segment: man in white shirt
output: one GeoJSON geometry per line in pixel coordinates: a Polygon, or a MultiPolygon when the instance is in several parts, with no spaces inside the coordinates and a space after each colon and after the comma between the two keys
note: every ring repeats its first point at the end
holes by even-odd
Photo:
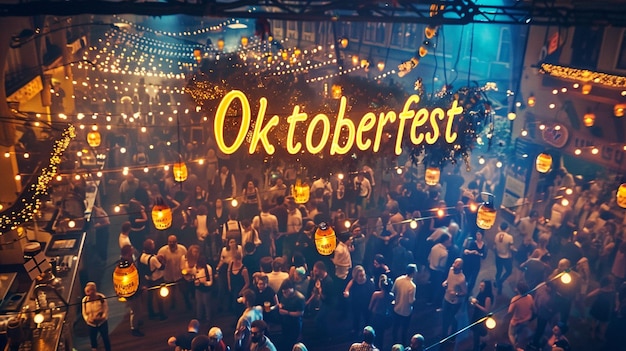
{"type": "Polygon", "coordinates": [[[457,258],[450,269],[447,278],[442,285],[446,290],[444,296],[442,322],[442,338],[457,331],[457,321],[455,317],[461,306],[464,298],[467,294],[467,285],[465,276],[462,270],[463,265],[463,261],[461,258],[457,258]],[[453,329],[450,331],[450,326],[453,329]]]}
{"type": "Polygon", "coordinates": [[[436,244],[432,247],[428,257],[429,265],[431,290],[430,303],[436,307],[440,307],[442,297],[443,293],[441,284],[445,280],[445,276],[447,268],[448,248],[452,245],[451,236],[447,233],[443,233],[439,238],[436,244]]]}
{"type": "MultiPolygon", "coordinates": [[[[168,244],[160,248],[157,255],[164,257],[165,261],[164,279],[165,283],[175,283],[182,281],[183,277],[181,269],[181,257],[186,255],[187,251],[186,247],[178,243],[176,235],[170,235],[168,238],[168,244]]],[[[170,290],[171,309],[175,309],[175,304],[176,302],[175,295],[177,284],[174,284],[170,290]]]]}
{"type": "Polygon", "coordinates": [[[372,189],[370,181],[365,177],[365,172],[359,172],[357,176],[354,178],[353,183],[354,190],[356,194],[355,207],[356,205],[356,217],[360,217],[362,209],[366,208],[371,195],[372,189]]]}
{"type": "Polygon", "coordinates": [[[537,210],[532,210],[529,215],[529,216],[521,218],[517,223],[517,227],[519,231],[522,236],[522,239],[529,237],[533,239],[536,243],[538,240],[537,234],[535,232],[537,225],[538,218],[539,216],[537,210]]]}
{"type": "Polygon", "coordinates": [[[278,232],[278,221],[276,216],[270,213],[271,205],[265,201],[262,204],[261,213],[253,218],[252,223],[252,227],[257,230],[262,245],[256,250],[260,252],[260,257],[269,256],[276,257],[276,248],[274,240],[276,235],[278,232]]]}
{"type": "Polygon", "coordinates": [[[513,253],[516,249],[514,246],[514,241],[513,236],[506,232],[508,228],[508,223],[502,222],[499,228],[500,231],[496,234],[494,246],[495,247],[496,255],[495,259],[496,271],[495,283],[497,288],[498,295],[502,295],[502,285],[512,273],[513,253]]]}
{"type": "MultiPolygon", "coordinates": [[[[156,255],[155,244],[152,239],[146,239],[143,244],[143,251],[139,259],[138,268],[142,265],[145,266],[146,276],[139,278],[143,283],[142,285],[149,288],[160,285],[163,281],[165,265],[164,266],[165,257],[156,255]]],[[[167,318],[164,311],[163,299],[158,296],[158,289],[151,289],[147,291],[147,304],[150,319],[157,319],[164,320],[167,318]],[[154,301],[156,301],[156,313],[154,306],[154,301]]],[[[140,273],[145,269],[140,269],[140,273]]]]}
{"type": "Polygon", "coordinates": [[[414,264],[409,264],[406,268],[406,274],[399,277],[395,280],[392,288],[395,298],[394,310],[393,333],[393,343],[399,343],[407,339],[410,320],[413,309],[413,304],[415,300],[416,286],[413,280],[417,273],[417,266],[414,264]]]}

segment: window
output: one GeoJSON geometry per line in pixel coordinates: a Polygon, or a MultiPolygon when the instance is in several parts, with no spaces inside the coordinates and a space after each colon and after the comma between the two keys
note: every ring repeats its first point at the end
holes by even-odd
{"type": "Polygon", "coordinates": [[[510,56],[512,48],[511,45],[511,36],[509,28],[506,27],[501,29],[500,33],[498,53],[497,60],[499,62],[510,62],[510,56]]]}
{"type": "Polygon", "coordinates": [[[376,41],[376,37],[377,25],[374,23],[368,22],[366,25],[364,41],[370,42],[374,42],[376,41]]]}
{"type": "Polygon", "coordinates": [[[392,29],[391,41],[390,45],[393,46],[400,47],[401,45],[402,40],[404,32],[404,24],[396,23],[394,23],[392,29]]]}
{"type": "Polygon", "coordinates": [[[626,31],[622,31],[622,39],[619,52],[618,53],[617,61],[616,65],[616,69],[626,70],[626,31]]]}
{"type": "MultiPolygon", "coordinates": [[[[604,29],[600,27],[576,27],[572,43],[572,52],[571,65],[577,68],[588,69],[593,70],[597,69],[597,65],[603,36],[604,29]]],[[[622,52],[623,50],[623,44],[622,46],[622,52]]]]}

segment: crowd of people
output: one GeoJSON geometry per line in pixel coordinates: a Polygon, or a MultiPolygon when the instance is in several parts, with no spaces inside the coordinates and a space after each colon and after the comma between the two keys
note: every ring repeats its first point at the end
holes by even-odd
{"type": "MultiPolygon", "coordinates": [[[[573,183],[574,193],[568,195],[571,205],[549,200],[549,206],[534,208],[510,221],[500,220],[497,228],[485,232],[478,228],[470,203],[480,200],[480,191],[497,186],[497,178],[487,180],[481,171],[468,183],[457,168],[442,176],[440,185],[428,186],[408,173],[375,182],[373,169],[364,165],[344,178],[300,174],[294,164],[282,163],[265,169],[241,166],[237,158],[226,158],[211,146],[176,140],[191,173],[185,182],[179,183],[160,166],[156,172],[143,172],[141,167],[167,163],[174,158],[159,138],[151,148],[148,141],[111,134],[111,150],[127,147],[127,154],[112,158],[113,167],[130,166],[132,170],[119,180],[119,198],[128,218],[121,226],[118,241],[122,257],[137,264],[143,289],[127,301],[132,334],[141,338],[140,321],[145,315],[151,320],[167,320],[167,309],[182,305],[193,314],[188,333],[197,335],[199,322],[211,323],[218,314],[238,317],[232,350],[304,350],[303,319],[311,319],[317,342],[333,342],[332,325],[349,318],[353,335],[362,334],[362,342],[352,346],[350,350],[418,350],[423,347],[424,335],[408,335],[414,308],[432,308],[442,321],[439,334],[425,337],[443,339],[459,330],[458,314],[467,310],[473,322],[490,315],[509,289],[515,293],[507,303],[508,339],[513,348],[567,349],[567,331],[573,318],[588,319],[592,336],[609,349],[623,338],[619,332],[626,317],[626,244],[623,240],[623,225],[615,213],[610,193],[600,180],[582,185],[573,183]],[[316,249],[315,231],[324,222],[337,233],[337,245],[332,256],[321,255],[316,249]],[[157,230],[150,219],[153,206],[165,204],[172,210],[172,225],[166,230],[157,230]],[[310,180],[310,199],[300,204],[290,191],[297,177],[310,180]],[[484,260],[492,254],[495,261],[496,275],[479,281],[484,260]],[[153,288],[166,283],[171,291],[164,301],[153,288]],[[567,271],[573,280],[568,285],[555,278],[567,271]]],[[[105,304],[101,302],[94,283],[85,287],[86,321],[91,331],[93,349],[99,332],[108,348],[105,304]]],[[[191,350],[225,350],[222,327],[217,325],[207,335],[177,336],[169,340],[170,345],[191,350]]],[[[472,328],[474,350],[483,349],[491,336],[482,323],[472,328]]],[[[566,175],[557,169],[553,188],[562,190],[566,175]]]]}

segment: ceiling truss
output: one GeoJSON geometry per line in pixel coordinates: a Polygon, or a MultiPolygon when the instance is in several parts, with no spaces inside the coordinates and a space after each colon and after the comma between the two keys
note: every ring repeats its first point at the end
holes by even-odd
{"type": "Polygon", "coordinates": [[[141,2],[134,0],[111,1],[101,0],[34,0],[0,4],[0,17],[45,15],[114,14],[131,14],[151,16],[160,16],[180,14],[194,16],[230,18],[260,18],[284,20],[311,21],[417,23],[463,25],[473,23],[518,24],[569,26],[605,26],[626,27],[626,6],[615,4],[607,7],[606,2],[587,2],[582,5],[569,6],[552,0],[512,1],[510,5],[478,5],[476,0],[417,0],[304,0],[179,0],[155,1],[145,0],[141,2]],[[441,7],[437,15],[431,16],[430,8],[433,3],[441,7]]]}

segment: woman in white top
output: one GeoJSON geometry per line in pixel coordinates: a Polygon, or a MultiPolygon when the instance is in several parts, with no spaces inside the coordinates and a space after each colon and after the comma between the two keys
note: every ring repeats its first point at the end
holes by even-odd
{"type": "Polygon", "coordinates": [[[88,326],[91,346],[92,351],[96,351],[98,347],[97,342],[97,336],[100,332],[102,339],[106,351],[111,351],[110,341],[108,331],[108,325],[107,321],[108,317],[108,307],[106,297],[101,293],[97,292],[97,285],[93,282],[88,282],[85,287],[84,290],[86,296],[82,300],[82,314],[85,321],[88,326]]]}
{"type": "Polygon", "coordinates": [[[198,208],[198,212],[194,221],[194,226],[196,230],[197,239],[200,244],[202,244],[209,233],[207,224],[208,212],[208,208],[204,205],[200,205],[198,208]]]}

